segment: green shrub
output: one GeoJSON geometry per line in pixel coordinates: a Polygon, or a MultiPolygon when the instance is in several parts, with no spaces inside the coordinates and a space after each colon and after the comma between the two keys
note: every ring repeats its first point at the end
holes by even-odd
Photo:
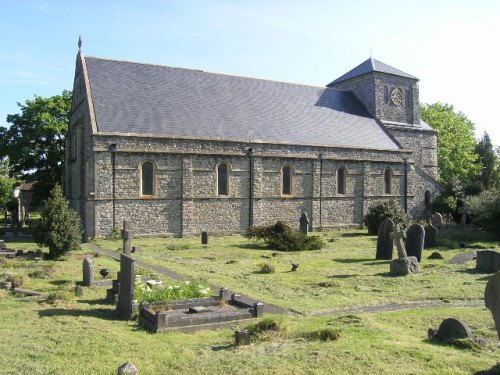
{"type": "Polygon", "coordinates": [[[441,195],[434,199],[431,205],[433,213],[434,212],[438,212],[442,214],[446,213],[450,213],[455,214],[456,210],[456,204],[457,204],[456,200],[453,196],[447,195],[441,195]]]}
{"type": "Polygon", "coordinates": [[[66,290],[58,290],[48,294],[46,300],[44,301],[50,304],[55,304],[58,302],[67,302],[71,300],[72,299],[72,295],[66,290]]]}
{"type": "Polygon", "coordinates": [[[332,328],[328,327],[330,328],[323,328],[313,332],[310,336],[311,338],[316,339],[323,341],[333,341],[338,340],[341,336],[341,330],[339,329],[332,328]]]}
{"type": "Polygon", "coordinates": [[[252,336],[253,335],[259,334],[270,331],[280,331],[283,329],[281,321],[278,320],[270,317],[266,317],[264,318],[263,318],[258,322],[250,325],[246,327],[246,328],[252,336]]]}
{"type": "Polygon", "coordinates": [[[409,225],[410,221],[408,214],[404,212],[403,208],[394,200],[384,202],[376,203],[370,206],[367,213],[364,218],[364,223],[368,228],[369,234],[377,234],[379,226],[384,219],[390,218],[395,224],[399,224],[403,229],[409,225]]]}
{"type": "Polygon", "coordinates": [[[265,263],[260,263],[258,266],[259,269],[258,272],[264,274],[270,274],[275,272],[275,265],[270,262],[263,262],[265,263]]]}
{"type": "Polygon", "coordinates": [[[465,204],[469,212],[472,219],[472,224],[478,227],[494,232],[500,237],[500,191],[494,189],[483,191],[480,195],[468,197],[465,201],[465,204]]]}
{"type": "Polygon", "coordinates": [[[48,258],[56,259],[68,252],[79,249],[82,234],[82,230],[79,216],[74,210],[70,208],[67,200],[63,197],[61,187],[58,185],[53,189],[49,198],[46,202],[42,213],[40,222],[37,224],[34,233],[34,240],[41,246],[47,246],[49,250],[48,258]]]}
{"type": "Polygon", "coordinates": [[[308,236],[298,231],[292,229],[286,224],[280,221],[279,220],[276,224],[268,226],[264,226],[250,227],[247,231],[244,237],[259,240],[263,240],[268,248],[283,251],[316,250],[321,249],[324,245],[323,240],[318,236],[308,236]]]}
{"type": "Polygon", "coordinates": [[[23,286],[25,281],[24,276],[20,275],[10,275],[7,279],[8,282],[11,282],[12,286],[12,288],[18,288],[22,286],[23,286]]]}

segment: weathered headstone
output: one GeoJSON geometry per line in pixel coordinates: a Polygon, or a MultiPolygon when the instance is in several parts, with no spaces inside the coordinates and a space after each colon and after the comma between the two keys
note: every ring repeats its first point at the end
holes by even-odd
{"type": "Polygon", "coordinates": [[[93,268],[92,259],[86,257],[83,261],[83,285],[86,286],[91,286],[93,281],[93,268]]]}
{"type": "Polygon", "coordinates": [[[477,251],[476,266],[476,270],[486,272],[492,272],[490,273],[496,272],[500,270],[500,252],[492,250],[477,251]]]}
{"type": "Polygon", "coordinates": [[[392,259],[394,241],[390,237],[390,233],[393,231],[394,223],[391,219],[385,219],[380,225],[379,227],[377,240],[376,259],[379,260],[388,260],[392,259]]]}
{"type": "Polygon", "coordinates": [[[437,330],[433,329],[429,329],[428,334],[430,339],[435,338],[441,341],[449,341],[453,339],[459,339],[472,338],[472,332],[469,326],[463,321],[459,319],[449,318],[442,321],[442,322],[437,330]]]}
{"type": "Polygon", "coordinates": [[[434,247],[437,246],[437,228],[431,225],[433,224],[428,224],[428,225],[424,227],[425,234],[424,243],[424,248],[434,247]]]}
{"type": "Polygon", "coordinates": [[[476,251],[466,251],[460,253],[456,255],[447,262],[449,264],[462,264],[473,260],[476,259],[477,255],[476,251]]]}
{"type": "Polygon", "coordinates": [[[245,345],[250,345],[250,334],[248,330],[239,330],[235,331],[235,344],[236,346],[245,345]]]}
{"type": "Polygon", "coordinates": [[[208,233],[206,231],[202,231],[201,234],[201,242],[203,245],[207,245],[208,243],[208,233]]]}
{"type": "Polygon", "coordinates": [[[137,375],[139,374],[138,370],[132,363],[128,362],[119,367],[118,370],[118,375],[137,375]]]}
{"type": "Polygon", "coordinates": [[[130,229],[130,223],[128,220],[124,220],[123,223],[123,228],[121,232],[122,236],[123,244],[123,253],[129,255],[131,254],[132,244],[133,233],[130,229]]]}
{"type": "Polygon", "coordinates": [[[419,224],[413,224],[408,228],[406,235],[406,251],[408,256],[415,256],[420,263],[424,246],[425,232],[423,227],[419,224]]]}
{"type": "Polygon", "coordinates": [[[5,243],[3,239],[1,239],[0,242],[0,250],[5,250],[6,248],[6,247],[5,243]]]}
{"type": "Polygon", "coordinates": [[[120,256],[119,290],[118,298],[117,313],[122,319],[130,320],[134,318],[134,303],[133,305],[134,297],[135,269],[135,260],[126,254],[121,253],[120,256]]]}
{"type": "Polygon", "coordinates": [[[431,219],[432,225],[438,229],[438,230],[442,228],[443,221],[443,217],[442,216],[439,212],[435,212],[432,216],[431,219]]]}
{"type": "Polygon", "coordinates": [[[307,213],[303,212],[299,220],[300,228],[300,230],[302,233],[307,235],[309,231],[309,220],[307,216],[307,213]]]}
{"type": "Polygon", "coordinates": [[[485,307],[491,311],[499,339],[500,339],[500,270],[491,277],[486,286],[484,296],[485,303],[485,307]]]}

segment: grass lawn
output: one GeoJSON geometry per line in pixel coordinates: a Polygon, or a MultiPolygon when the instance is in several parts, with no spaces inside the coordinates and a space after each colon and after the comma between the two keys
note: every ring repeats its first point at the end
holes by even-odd
{"type": "MultiPolygon", "coordinates": [[[[342,314],[317,317],[312,314],[333,308],[424,300],[481,300],[485,284],[491,275],[474,273],[475,261],[459,265],[449,265],[445,261],[464,250],[450,248],[458,233],[449,233],[440,251],[446,260],[426,260],[429,250],[425,251],[421,274],[397,278],[388,276],[389,262],[374,260],[375,237],[367,236],[361,231],[320,233],[327,242],[327,247],[320,251],[284,253],[270,259],[275,262],[276,272],[272,274],[261,274],[257,272],[260,263],[270,261],[261,257],[273,253],[239,236],[211,237],[208,247],[201,246],[199,239],[134,239],[134,245],[142,247],[143,252],[137,255],[138,259],[172,269],[187,276],[206,278],[210,283],[231,288],[259,299],[299,311],[302,315],[269,316],[280,324],[280,330],[263,333],[254,337],[250,346],[234,347],[233,329],[192,333],[151,334],[138,328],[135,322],[115,321],[114,306],[104,303],[106,286],[85,288],[83,297],[74,297],[75,282],[82,279],[82,259],[91,252],[85,248],[59,261],[7,261],[0,265],[0,280],[9,272],[24,276],[24,287],[43,291],[54,296],[53,303],[22,300],[0,289],[0,374],[116,374],[117,367],[127,361],[134,363],[142,374],[352,374],[366,373],[389,374],[469,374],[482,370],[500,370],[498,340],[490,311],[482,307],[447,307],[412,309],[398,312],[342,314]],[[449,317],[464,319],[477,335],[486,337],[487,347],[461,348],[432,342],[427,339],[427,328],[438,326],[442,320],[449,317]],[[341,336],[334,341],[320,341],[314,334],[320,329],[333,329],[341,336]],[[290,272],[290,261],[301,264],[297,272],[290,272]],[[322,282],[328,282],[331,287],[318,286],[322,282]]],[[[106,266],[115,276],[119,264],[109,257],[92,258],[95,271],[106,266]]],[[[97,244],[117,252],[121,246],[121,242],[98,240],[97,244]]],[[[36,245],[21,242],[8,244],[10,248],[35,249],[36,245]]],[[[499,242],[474,242],[474,246],[499,247],[499,242]]]]}

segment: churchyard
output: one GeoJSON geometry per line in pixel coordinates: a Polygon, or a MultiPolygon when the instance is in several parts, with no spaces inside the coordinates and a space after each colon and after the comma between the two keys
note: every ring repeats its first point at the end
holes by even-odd
{"type": "MultiPolygon", "coordinates": [[[[209,237],[206,246],[197,238],[134,238],[132,244],[141,249],[131,255],[137,261],[174,271],[171,276],[205,280],[215,287],[226,287],[243,295],[286,310],[286,314],[266,313],[263,317],[244,322],[237,328],[247,328],[251,333],[251,345],[235,345],[234,328],[153,334],[138,326],[136,320],[118,320],[114,305],[106,302],[106,292],[120,267],[120,263],[102,252],[98,257],[95,246],[118,256],[123,250],[122,240],[96,240],[60,261],[17,259],[5,259],[0,266],[0,275],[16,274],[23,278],[23,288],[43,292],[45,298],[37,299],[12,294],[4,289],[0,290],[0,348],[0,373],[61,374],[114,374],[119,366],[128,361],[138,368],[140,374],[185,373],[195,374],[242,373],[306,374],[313,373],[399,373],[469,374],[484,370],[492,374],[500,371],[498,338],[490,311],[484,307],[484,289],[492,274],[477,270],[471,252],[483,249],[500,249],[500,244],[483,232],[453,228],[440,230],[436,246],[422,251],[420,272],[397,277],[390,274],[390,260],[376,260],[377,236],[367,235],[366,230],[318,232],[327,245],[321,250],[293,252],[278,252],[264,248],[261,243],[239,236],[209,237]],[[446,318],[456,318],[466,322],[481,343],[456,341],[453,346],[428,337],[428,328],[437,328],[446,318]],[[96,283],[83,289],[83,295],[75,296],[75,289],[82,281],[82,261],[91,258],[96,283]],[[434,252],[439,252],[444,259],[427,259],[434,252]],[[110,274],[104,279],[98,272],[105,267],[110,274]],[[292,273],[292,263],[298,267],[292,273]]],[[[155,269],[137,265],[136,273],[147,274],[168,284],[182,284],[155,269]]],[[[37,251],[36,245],[29,242],[8,242],[8,248],[37,251]]]]}

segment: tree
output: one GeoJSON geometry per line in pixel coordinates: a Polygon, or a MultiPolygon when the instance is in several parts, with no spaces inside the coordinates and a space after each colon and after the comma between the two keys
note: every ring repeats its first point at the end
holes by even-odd
{"type": "Polygon", "coordinates": [[[478,163],[480,163],[482,168],[480,172],[481,184],[484,189],[490,189],[496,186],[498,176],[496,175],[497,171],[497,163],[498,165],[497,157],[489,136],[487,132],[485,132],[482,137],[477,144],[475,149],[478,156],[478,163]]]}
{"type": "Polygon", "coordinates": [[[40,200],[47,197],[50,190],[61,180],[64,157],[64,139],[69,123],[69,114],[71,106],[71,91],[64,90],[62,94],[46,98],[35,96],[35,100],[27,100],[24,104],[18,103],[21,114],[7,115],[7,122],[11,124],[10,128],[0,127],[0,158],[8,156],[13,175],[21,175],[26,181],[38,181],[36,194],[40,200]]]}
{"type": "Polygon", "coordinates": [[[49,258],[56,259],[68,252],[78,249],[81,241],[82,229],[80,219],[77,213],[69,206],[68,201],[62,196],[62,190],[60,185],[56,185],[52,190],[49,197],[46,202],[42,213],[40,222],[35,226],[34,237],[35,241],[41,246],[47,246],[49,249],[49,258]]]}
{"type": "Polygon", "coordinates": [[[477,176],[481,168],[480,164],[476,163],[477,155],[475,151],[476,141],[474,134],[474,124],[461,112],[456,113],[452,105],[439,103],[421,105],[421,115],[423,120],[436,130],[439,131],[438,142],[438,160],[440,179],[442,183],[457,182],[464,186],[470,184],[477,176]]]}
{"type": "Polygon", "coordinates": [[[0,209],[5,209],[8,203],[14,199],[12,193],[16,180],[9,177],[9,164],[8,159],[0,159],[0,209]]]}

